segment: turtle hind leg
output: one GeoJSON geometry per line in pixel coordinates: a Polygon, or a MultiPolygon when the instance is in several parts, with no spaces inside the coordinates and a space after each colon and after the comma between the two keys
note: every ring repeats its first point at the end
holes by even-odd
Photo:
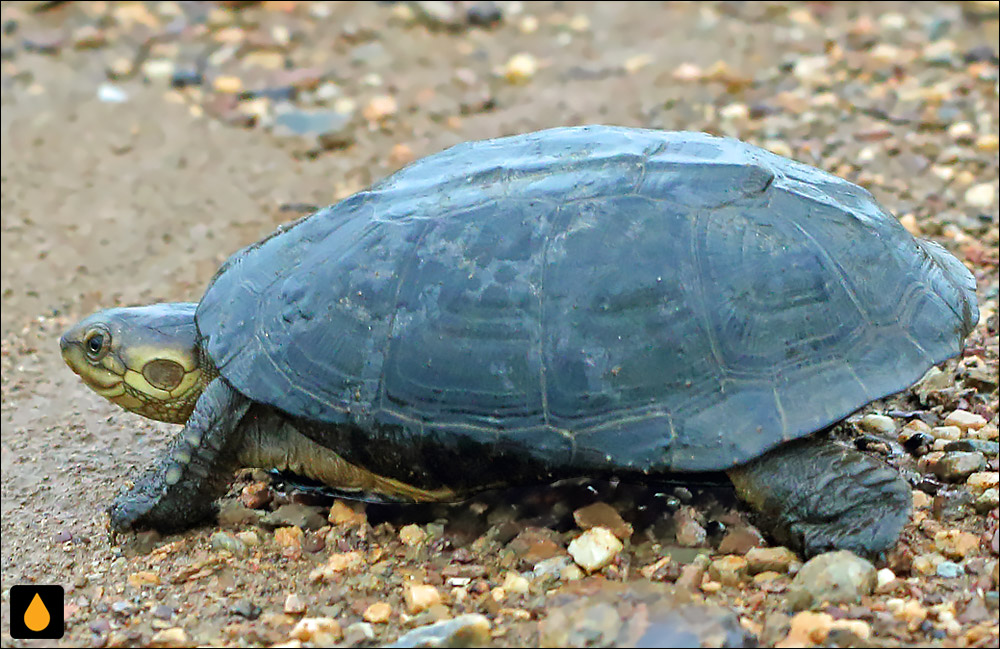
{"type": "Polygon", "coordinates": [[[108,510],[113,531],[121,532],[133,528],[153,528],[163,532],[187,528],[213,515],[215,511],[214,502],[224,491],[238,465],[238,450],[244,441],[240,423],[251,403],[220,378],[215,378],[199,398],[183,430],[175,440],[169,452],[146,471],[131,487],[121,490],[108,510]]]}
{"type": "Polygon", "coordinates": [[[848,550],[865,557],[877,558],[894,545],[910,515],[912,496],[909,486],[899,473],[873,457],[826,440],[811,438],[785,444],[750,463],[730,469],[728,473],[740,497],[760,513],[763,522],[776,539],[808,557],[832,550],[848,550]]]}

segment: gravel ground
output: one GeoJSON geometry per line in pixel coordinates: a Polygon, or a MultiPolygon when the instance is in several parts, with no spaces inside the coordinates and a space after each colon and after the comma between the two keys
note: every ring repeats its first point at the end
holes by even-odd
{"type": "Polygon", "coordinates": [[[33,646],[9,637],[8,588],[17,583],[61,583],[67,588],[65,646],[300,645],[422,643],[570,646],[622,644],[957,646],[997,646],[998,608],[998,9],[998,3],[399,3],[339,4],[294,2],[2,3],[2,71],[2,573],[4,646],[33,646]],[[941,242],[974,271],[983,315],[961,358],[946,362],[911,390],[867,407],[830,433],[895,463],[914,485],[914,514],[897,548],[877,566],[842,552],[807,561],[769,543],[725,483],[633,485],[583,482],[488,493],[456,506],[386,507],[338,501],[285,477],[249,470],[237,476],[217,524],[162,538],[153,534],[111,539],[103,509],[129,476],[149,464],[177,429],[126,414],[83,387],[61,362],[56,339],[64,328],[100,306],[197,299],[222,259],[284,222],[356,191],[407,163],[461,141],[584,122],[695,130],[735,136],[840,175],[867,187],[912,233],[941,242]]]}

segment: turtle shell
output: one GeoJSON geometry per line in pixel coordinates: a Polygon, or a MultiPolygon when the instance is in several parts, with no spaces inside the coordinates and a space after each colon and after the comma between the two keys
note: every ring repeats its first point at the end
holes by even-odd
{"type": "Polygon", "coordinates": [[[215,276],[196,313],[206,350],[227,380],[244,395],[325,430],[350,430],[378,452],[415,447],[525,456],[548,466],[656,471],[721,470],[749,460],[782,443],[818,431],[871,401],[910,386],[932,365],[955,355],[978,318],[974,278],[964,266],[938,245],[915,239],[863,189],[837,177],[738,141],[701,134],[595,126],[559,129],[463,144],[419,161],[379,183],[234,254],[215,276]]]}

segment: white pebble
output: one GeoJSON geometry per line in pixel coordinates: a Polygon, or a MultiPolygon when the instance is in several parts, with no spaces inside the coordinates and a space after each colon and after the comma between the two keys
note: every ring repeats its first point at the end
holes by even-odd
{"type": "Polygon", "coordinates": [[[877,572],[876,579],[877,587],[882,587],[890,583],[897,578],[892,570],[888,568],[883,568],[877,572]]]}
{"type": "Polygon", "coordinates": [[[862,429],[872,433],[877,433],[890,434],[895,432],[896,428],[896,423],[892,418],[884,415],[874,414],[868,414],[863,417],[860,422],[862,429]]]}
{"type": "Polygon", "coordinates": [[[965,199],[967,203],[976,207],[981,207],[985,208],[993,205],[997,197],[997,191],[995,187],[992,183],[983,183],[974,186],[967,190],[965,194],[965,199]]]}
{"type": "Polygon", "coordinates": [[[578,565],[589,572],[594,572],[610,564],[617,555],[623,548],[623,544],[609,529],[602,527],[595,527],[586,531],[570,543],[568,547],[569,554],[578,565]]]}

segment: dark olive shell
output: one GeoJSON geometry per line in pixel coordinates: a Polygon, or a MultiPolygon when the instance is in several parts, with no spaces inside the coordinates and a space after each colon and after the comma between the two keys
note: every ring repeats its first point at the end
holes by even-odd
{"type": "Polygon", "coordinates": [[[719,470],[747,461],[782,443],[817,431],[873,400],[906,388],[931,366],[956,354],[978,318],[974,278],[962,264],[936,244],[916,240],[863,189],[842,179],[741,142],[702,134],[596,126],[560,129],[459,145],[416,162],[380,183],[235,254],[217,274],[196,312],[199,329],[223,376],[240,392],[325,432],[312,435],[333,448],[350,438],[351,457],[386,466],[403,461],[413,448],[449,464],[464,456],[520,458],[546,466],[580,469],[719,470]]]}

